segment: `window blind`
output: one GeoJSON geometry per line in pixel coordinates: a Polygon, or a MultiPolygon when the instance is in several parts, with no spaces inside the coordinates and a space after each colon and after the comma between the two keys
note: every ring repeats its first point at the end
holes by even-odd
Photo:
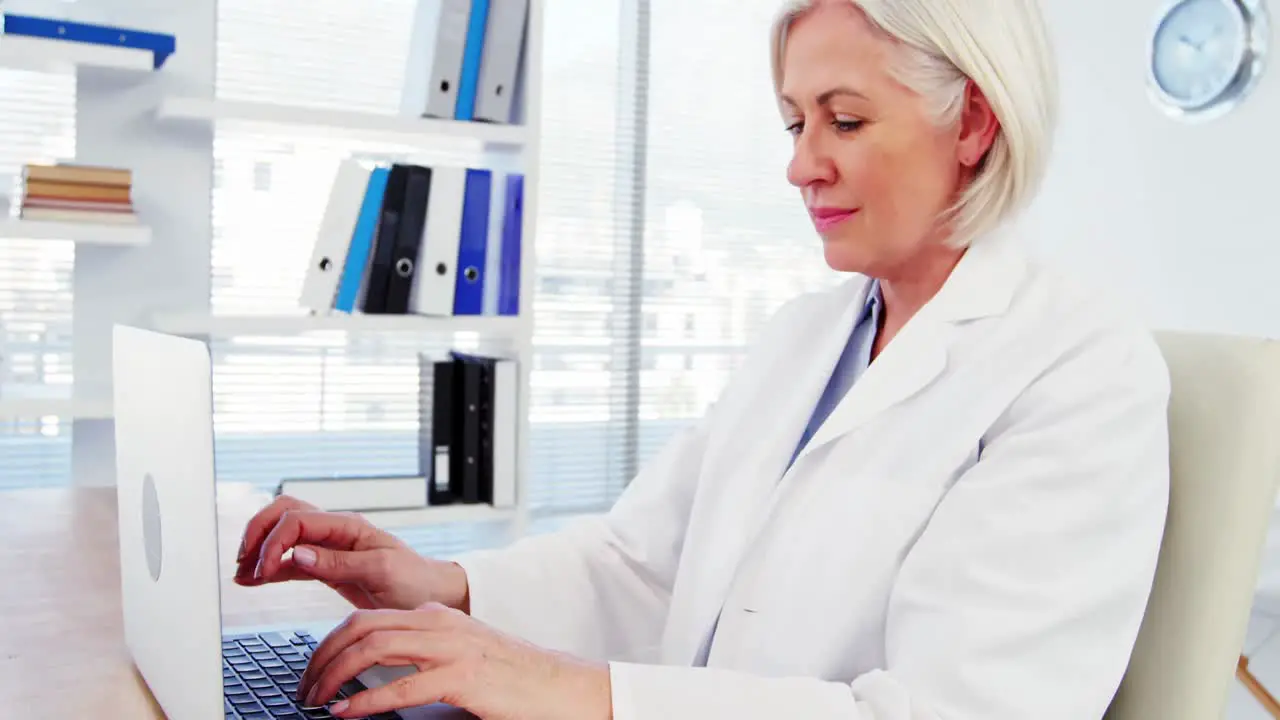
{"type": "MultiPolygon", "coordinates": [[[[12,237],[0,238],[0,409],[6,400],[70,398],[73,375],[71,351],[73,243],[12,237]]],[[[75,75],[0,69],[0,208],[0,221],[16,214],[23,164],[71,160],[75,153],[75,75]]],[[[0,489],[67,484],[70,477],[70,418],[14,417],[7,412],[0,419],[0,489]]]]}
{"type": "Polygon", "coordinates": [[[639,374],[640,380],[638,456],[640,465],[677,431],[702,416],[718,395],[765,321],[787,300],[806,291],[821,289],[841,279],[827,268],[798,191],[784,177],[792,146],[775,104],[770,75],[768,28],[779,6],[775,0],[653,0],[648,3],[647,81],[645,87],[643,261],[640,277],[639,374]]]}

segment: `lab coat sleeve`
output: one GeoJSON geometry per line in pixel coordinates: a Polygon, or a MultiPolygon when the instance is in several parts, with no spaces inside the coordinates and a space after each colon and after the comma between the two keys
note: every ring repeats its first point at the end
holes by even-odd
{"type": "MultiPolygon", "coordinates": [[[[718,425],[718,419],[751,382],[753,352],[698,423],[679,433],[633,478],[606,515],[590,518],[554,532],[527,536],[502,549],[471,553],[456,559],[468,577],[471,615],[486,624],[546,648],[597,661],[652,661],[660,655],[662,633],[710,432],[718,425]]],[[[805,310],[806,295],[784,304],[770,320],[756,346],[768,349],[772,336],[805,310]]]]}
{"type": "Polygon", "coordinates": [[[1129,338],[1095,341],[1073,351],[1026,390],[992,428],[980,459],[955,481],[903,563],[887,608],[885,666],[844,683],[801,678],[762,678],[716,669],[674,668],[615,662],[611,667],[615,720],[679,720],[709,717],[874,720],[1078,720],[1102,718],[1124,674],[1152,587],[1168,502],[1168,371],[1153,342],[1129,338]]]}
{"type": "Polygon", "coordinates": [[[679,434],[632,480],[607,515],[589,518],[554,532],[527,536],[499,550],[472,553],[457,559],[468,577],[471,615],[482,622],[544,647],[599,661],[614,659],[650,660],[657,654],[705,444],[707,419],[679,434]]]}

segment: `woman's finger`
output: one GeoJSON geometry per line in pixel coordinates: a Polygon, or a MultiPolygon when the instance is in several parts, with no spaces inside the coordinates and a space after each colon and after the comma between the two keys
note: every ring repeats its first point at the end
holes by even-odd
{"type": "Polygon", "coordinates": [[[253,575],[259,579],[270,579],[279,567],[285,552],[300,543],[350,551],[354,548],[365,528],[361,522],[349,516],[313,510],[289,511],[284,512],[262,542],[253,575]]]}
{"type": "Polygon", "coordinates": [[[237,555],[237,563],[241,568],[248,567],[248,574],[251,575],[259,553],[259,545],[285,512],[291,510],[315,510],[314,506],[289,496],[280,496],[256,513],[246,526],[237,555]]]}
{"type": "Polygon", "coordinates": [[[411,665],[420,668],[424,667],[423,651],[428,642],[425,632],[411,630],[381,630],[370,633],[342,650],[315,676],[314,682],[303,694],[303,685],[299,683],[299,692],[305,705],[316,706],[329,702],[343,685],[371,667],[378,665],[390,667],[411,665]]]}
{"type": "Polygon", "coordinates": [[[312,653],[311,658],[299,681],[298,688],[299,697],[306,698],[317,679],[338,654],[371,633],[381,631],[424,630],[424,623],[413,611],[380,610],[361,610],[352,613],[320,642],[312,653]]]}
{"type": "Polygon", "coordinates": [[[447,665],[421,671],[378,687],[361,691],[330,706],[329,712],[339,718],[359,718],[406,708],[448,701],[457,695],[457,673],[447,665]]]}

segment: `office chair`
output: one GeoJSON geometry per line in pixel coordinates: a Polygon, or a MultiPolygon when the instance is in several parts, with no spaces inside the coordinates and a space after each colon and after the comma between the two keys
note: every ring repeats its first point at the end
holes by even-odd
{"type": "Polygon", "coordinates": [[[1274,511],[1280,465],[1280,342],[1225,336],[1164,332],[1156,336],[1171,373],[1170,427],[1172,484],[1169,512],[1153,590],[1127,672],[1107,715],[1107,720],[1207,720],[1223,717],[1233,674],[1237,674],[1264,707],[1269,696],[1253,678],[1241,653],[1268,525],[1274,511]]]}

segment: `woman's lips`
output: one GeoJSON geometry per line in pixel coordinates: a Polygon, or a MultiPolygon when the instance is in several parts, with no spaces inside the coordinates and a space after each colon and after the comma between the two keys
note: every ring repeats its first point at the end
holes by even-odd
{"type": "Polygon", "coordinates": [[[810,210],[810,214],[816,228],[820,232],[824,232],[836,226],[854,216],[859,211],[855,209],[832,208],[814,208],[810,210]]]}

